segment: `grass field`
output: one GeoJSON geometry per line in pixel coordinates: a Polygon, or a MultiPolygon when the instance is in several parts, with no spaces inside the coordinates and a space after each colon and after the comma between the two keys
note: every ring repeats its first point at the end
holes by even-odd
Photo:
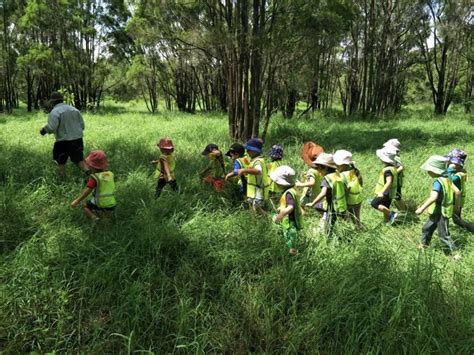
{"type": "MultiPolygon", "coordinates": [[[[102,149],[109,154],[111,170],[116,174],[118,206],[114,222],[92,226],[79,209],[72,210],[68,204],[83,190],[83,178],[75,167],[68,164],[65,182],[57,179],[51,157],[53,136],[41,137],[38,132],[46,120],[45,114],[29,114],[20,110],[13,116],[0,116],[0,238],[1,244],[0,347],[5,353],[44,352],[105,353],[233,352],[385,353],[414,353],[472,354],[474,350],[474,237],[452,225],[451,231],[462,257],[457,263],[442,253],[436,231],[431,247],[423,252],[416,249],[426,214],[420,220],[411,212],[395,226],[383,225],[381,215],[364,203],[361,217],[368,230],[357,232],[350,223],[340,223],[333,241],[315,233],[316,215],[307,215],[307,227],[298,244],[299,254],[291,257],[269,219],[252,217],[247,209],[201,186],[197,174],[204,162],[199,153],[207,143],[213,142],[226,149],[231,143],[227,137],[227,121],[223,115],[188,115],[164,112],[153,117],[137,107],[115,106],[99,114],[86,113],[85,150],[102,149]],[[170,136],[176,145],[178,194],[166,189],[159,200],[154,200],[153,167],[148,163],[158,155],[155,142],[162,136],[170,136]]],[[[387,139],[396,137],[402,142],[402,160],[406,168],[404,195],[412,212],[429,194],[431,180],[419,167],[430,154],[444,154],[458,146],[470,153],[466,170],[474,172],[474,118],[453,111],[445,118],[433,118],[428,110],[411,110],[381,121],[347,120],[335,111],[316,115],[313,119],[273,119],[265,150],[277,142],[285,146],[286,162],[300,172],[304,169],[299,153],[302,142],[313,139],[330,151],[343,148],[352,151],[364,178],[366,198],[371,196],[380,165],[374,151],[387,139]]],[[[474,197],[471,192],[463,212],[465,218],[474,221],[474,197]]],[[[471,179],[467,191],[474,191],[471,179]]]]}

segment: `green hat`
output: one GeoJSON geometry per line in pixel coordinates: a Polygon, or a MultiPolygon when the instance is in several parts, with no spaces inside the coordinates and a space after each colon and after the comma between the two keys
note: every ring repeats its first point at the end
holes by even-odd
{"type": "Polygon", "coordinates": [[[447,166],[448,160],[443,156],[438,155],[434,155],[429,157],[425,163],[421,166],[421,169],[432,172],[439,175],[445,175],[447,171],[447,166]]]}

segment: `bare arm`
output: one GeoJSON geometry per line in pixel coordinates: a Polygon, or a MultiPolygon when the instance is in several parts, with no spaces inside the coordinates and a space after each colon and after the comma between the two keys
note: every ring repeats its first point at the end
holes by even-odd
{"type": "Polygon", "coordinates": [[[316,181],[314,178],[308,178],[310,179],[305,182],[296,182],[295,186],[298,187],[310,187],[314,186],[314,185],[316,181]]]}
{"type": "Polygon", "coordinates": [[[390,189],[392,184],[393,178],[392,176],[387,176],[386,178],[386,182],[383,188],[378,194],[377,196],[379,197],[383,197],[384,194],[390,189]]]}
{"type": "Polygon", "coordinates": [[[86,187],[82,192],[80,196],[71,202],[70,206],[73,208],[75,207],[90,194],[93,190],[93,189],[86,187]]]}
{"type": "Polygon", "coordinates": [[[425,201],[415,212],[418,215],[422,214],[425,210],[437,200],[438,196],[438,192],[433,190],[430,195],[425,201]]]}
{"type": "Polygon", "coordinates": [[[326,195],[327,193],[328,188],[326,187],[322,187],[321,191],[318,195],[311,203],[307,203],[306,206],[308,207],[312,207],[322,200],[326,195]]]}
{"type": "Polygon", "coordinates": [[[171,181],[173,180],[168,162],[164,159],[160,159],[160,163],[164,164],[163,165],[164,170],[167,177],[167,181],[171,181]]]}
{"type": "Polygon", "coordinates": [[[285,209],[280,210],[279,214],[277,215],[275,219],[275,223],[280,223],[283,219],[285,217],[291,213],[294,209],[294,207],[290,205],[289,205],[284,208],[285,209]]]}
{"type": "Polygon", "coordinates": [[[240,176],[244,174],[256,175],[260,175],[262,174],[261,170],[260,170],[253,168],[242,168],[244,169],[239,169],[238,174],[240,176]]]}

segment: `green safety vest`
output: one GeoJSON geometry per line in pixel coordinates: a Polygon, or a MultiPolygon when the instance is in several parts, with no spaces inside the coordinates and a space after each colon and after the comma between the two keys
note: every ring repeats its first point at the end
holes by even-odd
{"type": "Polygon", "coordinates": [[[377,194],[381,192],[382,191],[385,184],[385,180],[384,173],[388,170],[392,172],[392,183],[389,192],[389,198],[393,200],[396,196],[397,190],[398,178],[397,169],[393,166],[385,166],[380,172],[378,180],[375,189],[375,193],[377,194]]]}
{"type": "Polygon", "coordinates": [[[174,180],[174,176],[175,164],[176,166],[175,160],[173,154],[163,154],[161,155],[160,156],[159,161],[156,165],[155,176],[156,178],[160,178],[164,176],[166,173],[163,166],[162,165],[161,161],[163,160],[167,161],[172,179],[174,180]]]}
{"type": "Polygon", "coordinates": [[[208,164],[208,168],[210,171],[210,176],[214,177],[215,178],[223,178],[224,174],[224,164],[216,157],[212,157],[208,164]]]}
{"type": "MultiPolygon", "coordinates": [[[[281,161],[279,160],[278,160],[270,162],[267,166],[268,173],[268,177],[274,170],[280,166],[281,166],[281,161]]],[[[275,182],[270,179],[269,178],[270,182],[269,191],[275,193],[281,193],[283,192],[283,188],[279,187],[275,182]]]]}
{"type": "Polygon", "coordinates": [[[340,173],[336,171],[337,172],[331,173],[326,175],[325,178],[332,190],[332,201],[334,212],[342,213],[347,211],[347,205],[345,193],[345,185],[340,173]]]}
{"type": "Polygon", "coordinates": [[[262,197],[264,201],[267,201],[269,197],[269,189],[270,183],[266,165],[264,159],[261,157],[255,157],[251,162],[249,168],[255,168],[258,163],[262,168],[260,176],[257,176],[252,174],[247,174],[247,198],[256,198],[256,189],[258,188],[262,189],[262,197]],[[261,184],[257,184],[258,177],[260,177],[260,183],[261,184]]]}
{"type": "Polygon", "coordinates": [[[108,208],[116,206],[116,200],[114,195],[115,191],[114,173],[108,171],[96,173],[90,176],[96,181],[96,185],[94,193],[94,197],[95,203],[98,207],[103,208],[108,208]]]}
{"type": "Polygon", "coordinates": [[[321,190],[321,183],[323,179],[323,177],[317,169],[310,168],[307,173],[307,178],[309,180],[308,178],[314,178],[315,182],[310,191],[311,191],[310,195],[313,199],[314,198],[320,194],[321,190]]]}
{"type": "MultiPolygon", "coordinates": [[[[449,178],[445,177],[437,177],[436,180],[441,184],[443,192],[443,199],[441,203],[441,212],[443,216],[447,218],[451,218],[453,214],[454,192],[452,186],[452,182],[449,178]]],[[[434,203],[428,208],[428,212],[432,215],[434,211],[437,203],[434,203]]]]}
{"type": "Polygon", "coordinates": [[[352,170],[345,171],[341,173],[342,178],[346,187],[346,201],[348,205],[357,205],[361,203],[363,199],[362,194],[363,187],[361,185],[356,173],[355,169],[350,169],[352,170]]]}
{"type": "Polygon", "coordinates": [[[461,182],[461,207],[463,207],[467,195],[466,191],[466,187],[468,179],[467,173],[462,171],[461,172],[457,172],[455,175],[459,177],[461,182]]]}
{"type": "MultiPolygon", "coordinates": [[[[295,226],[298,230],[303,228],[303,218],[301,210],[300,200],[297,192],[294,187],[284,191],[279,201],[279,206],[278,210],[280,211],[286,208],[286,195],[289,194],[292,196],[295,202],[294,212],[295,216],[295,226]]],[[[289,214],[282,219],[281,224],[285,229],[289,229],[290,223],[289,214]]]]}

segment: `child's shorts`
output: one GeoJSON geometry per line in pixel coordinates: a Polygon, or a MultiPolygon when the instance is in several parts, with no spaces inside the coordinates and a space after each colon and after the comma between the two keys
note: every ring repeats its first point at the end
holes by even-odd
{"type": "Polygon", "coordinates": [[[96,205],[90,200],[86,203],[87,208],[94,211],[114,211],[115,207],[116,206],[112,207],[104,208],[99,207],[96,205]]]}
{"type": "Polygon", "coordinates": [[[371,202],[371,206],[376,209],[377,209],[379,205],[382,205],[386,207],[386,208],[390,208],[391,203],[392,199],[391,199],[387,196],[383,195],[385,196],[379,197],[374,197],[372,201],[371,202]]]}

